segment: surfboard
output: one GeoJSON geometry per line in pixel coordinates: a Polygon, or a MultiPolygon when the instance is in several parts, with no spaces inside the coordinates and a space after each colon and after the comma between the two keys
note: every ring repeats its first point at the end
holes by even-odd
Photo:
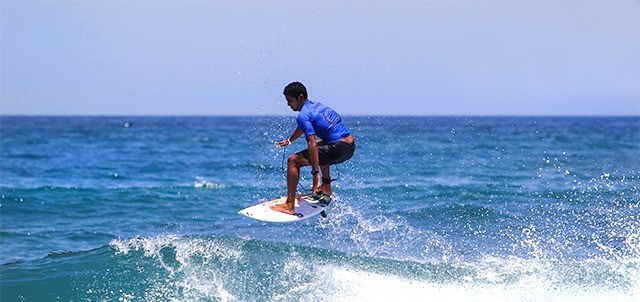
{"type": "Polygon", "coordinates": [[[330,197],[326,195],[307,194],[305,195],[296,196],[295,211],[293,215],[272,210],[270,207],[274,205],[286,203],[286,197],[282,197],[245,208],[237,213],[257,220],[268,222],[281,222],[281,223],[298,221],[310,218],[319,214],[326,218],[326,214],[325,210],[331,201],[330,197]]]}

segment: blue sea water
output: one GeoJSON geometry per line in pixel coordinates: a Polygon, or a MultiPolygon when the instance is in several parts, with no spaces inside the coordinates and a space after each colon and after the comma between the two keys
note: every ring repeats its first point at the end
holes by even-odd
{"type": "MultiPolygon", "coordinates": [[[[335,198],[325,219],[316,217],[294,224],[267,224],[238,215],[241,208],[285,194],[283,157],[305,147],[301,139],[283,150],[272,143],[287,137],[296,125],[292,117],[9,117],[0,118],[0,297],[2,301],[632,301],[640,301],[640,117],[344,117],[357,139],[357,152],[351,161],[333,168],[335,198]]],[[[301,190],[310,187],[308,168],[302,172],[301,190]]]]}

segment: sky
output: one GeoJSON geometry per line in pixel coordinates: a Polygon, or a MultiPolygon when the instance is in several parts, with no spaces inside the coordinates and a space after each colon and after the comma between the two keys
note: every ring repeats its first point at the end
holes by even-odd
{"type": "Polygon", "coordinates": [[[307,87],[310,99],[325,103],[343,115],[415,115],[426,116],[451,115],[514,116],[561,115],[640,115],[640,0],[570,1],[195,1],[3,1],[1,5],[1,67],[0,115],[293,115],[282,94],[283,87],[293,81],[302,81],[307,87]]]}

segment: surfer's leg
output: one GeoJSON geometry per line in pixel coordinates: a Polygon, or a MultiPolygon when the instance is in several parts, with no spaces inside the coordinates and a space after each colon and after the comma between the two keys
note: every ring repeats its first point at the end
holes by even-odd
{"type": "Polygon", "coordinates": [[[323,180],[321,186],[319,187],[319,191],[321,191],[326,194],[330,196],[333,194],[331,186],[330,181],[328,183],[323,179],[327,179],[331,180],[330,170],[330,166],[328,165],[323,165],[325,166],[320,166],[320,168],[322,172],[322,176],[323,180]]]}
{"type": "Polygon", "coordinates": [[[287,174],[287,199],[286,203],[270,207],[274,210],[290,214],[293,214],[295,211],[295,204],[296,192],[299,180],[300,171],[300,167],[310,165],[308,160],[301,155],[297,153],[292,155],[288,157],[287,174]]]}
{"type": "Polygon", "coordinates": [[[294,154],[289,157],[288,163],[287,176],[287,204],[290,204],[292,209],[294,204],[296,195],[297,188],[299,180],[300,172],[300,167],[298,156],[297,154],[294,154]]]}

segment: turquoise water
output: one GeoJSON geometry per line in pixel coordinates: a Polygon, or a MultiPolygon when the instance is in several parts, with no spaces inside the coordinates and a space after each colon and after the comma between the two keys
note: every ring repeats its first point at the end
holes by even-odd
{"type": "MultiPolygon", "coordinates": [[[[290,117],[0,117],[0,276],[2,301],[388,301],[402,296],[408,301],[440,300],[463,301],[637,301],[640,297],[640,117],[344,117],[357,138],[358,150],[351,161],[333,168],[336,196],[326,219],[314,218],[296,224],[266,224],[238,215],[237,211],[254,203],[285,194],[282,157],[305,147],[301,139],[286,149],[277,148],[272,142],[288,137],[296,122],[290,117]]],[[[310,187],[309,177],[304,178],[300,189],[310,187]]]]}

